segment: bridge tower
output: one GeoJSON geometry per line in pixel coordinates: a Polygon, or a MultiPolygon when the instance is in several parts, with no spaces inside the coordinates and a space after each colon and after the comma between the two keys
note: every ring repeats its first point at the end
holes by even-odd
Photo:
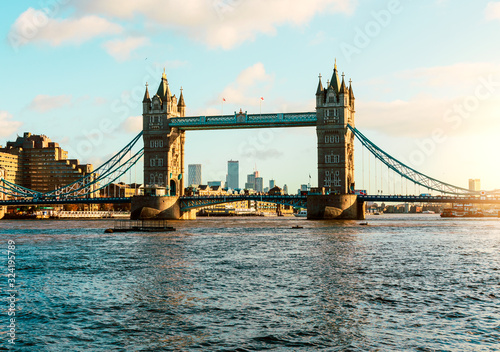
{"type": "Polygon", "coordinates": [[[143,130],[144,152],[144,174],[145,194],[150,195],[160,195],[179,196],[183,195],[184,185],[184,154],[185,132],[173,127],[169,127],[167,118],[184,117],[186,107],[181,87],[179,100],[175,95],[172,95],[165,72],[163,72],[161,82],[155,95],[151,99],[147,84],[143,102],[143,130]]]}
{"type": "Polygon", "coordinates": [[[307,199],[308,219],[364,219],[364,204],[357,201],[357,197],[354,193],[354,135],[347,126],[348,124],[354,127],[355,113],[355,101],[351,80],[348,87],[343,73],[340,81],[336,61],[335,63],[333,73],[325,88],[323,85],[320,74],[316,95],[317,134],[318,170],[318,184],[320,192],[311,192],[307,199]]]}
{"type": "Polygon", "coordinates": [[[143,101],[143,130],[144,152],[144,187],[145,191],[143,196],[133,196],[131,204],[131,219],[190,219],[195,218],[195,211],[181,212],[179,198],[184,192],[184,157],[185,131],[169,126],[169,118],[184,117],[186,107],[181,87],[179,99],[171,93],[166,75],[164,71],[156,94],[151,99],[147,83],[143,101]]]}
{"type": "Polygon", "coordinates": [[[355,101],[351,81],[348,88],[345,82],[344,73],[342,79],[340,83],[336,62],[335,64],[333,74],[325,89],[323,86],[320,75],[316,96],[318,159],[318,187],[329,188],[331,193],[340,194],[350,194],[354,189],[354,135],[347,127],[348,123],[354,128],[355,110],[355,101]]]}

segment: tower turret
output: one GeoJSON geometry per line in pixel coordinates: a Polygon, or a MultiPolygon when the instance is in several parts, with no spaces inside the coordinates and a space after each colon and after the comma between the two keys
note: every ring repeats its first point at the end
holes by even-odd
{"type": "Polygon", "coordinates": [[[143,112],[145,113],[149,111],[151,106],[151,101],[148,89],[148,84],[146,81],[146,88],[143,100],[143,112]]]}
{"type": "Polygon", "coordinates": [[[183,95],[183,88],[181,87],[180,91],[181,91],[179,99],[177,106],[180,117],[184,117],[185,115],[185,107],[186,107],[183,95]]]}
{"type": "Polygon", "coordinates": [[[352,108],[353,110],[354,108],[354,104],[355,98],[353,92],[352,85],[352,81],[350,78],[349,85],[349,101],[352,108]]]}
{"type": "Polygon", "coordinates": [[[342,80],[339,92],[339,102],[346,106],[348,105],[348,90],[345,83],[345,75],[346,74],[342,73],[342,80]]]}
{"type": "Polygon", "coordinates": [[[321,77],[322,77],[320,73],[319,75],[319,80],[317,89],[316,94],[316,105],[321,105],[323,102],[325,93],[324,95],[324,91],[325,92],[324,88],[322,84],[321,77]]]}
{"type": "Polygon", "coordinates": [[[324,90],[321,79],[322,77],[320,73],[319,76],[319,80],[317,89],[316,93],[317,97],[318,95],[322,95],[324,90]]]}
{"type": "Polygon", "coordinates": [[[346,74],[342,73],[342,80],[339,93],[342,94],[347,94],[348,92],[345,82],[345,75],[346,74]]]}

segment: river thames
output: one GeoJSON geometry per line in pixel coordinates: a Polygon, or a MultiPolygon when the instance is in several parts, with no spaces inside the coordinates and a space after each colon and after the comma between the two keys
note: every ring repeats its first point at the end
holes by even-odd
{"type": "Polygon", "coordinates": [[[2,293],[4,301],[0,316],[2,348],[23,351],[423,351],[500,351],[500,219],[442,219],[437,215],[382,215],[368,217],[369,226],[361,226],[359,221],[310,221],[294,218],[205,218],[192,221],[171,221],[178,231],[166,233],[104,233],[104,229],[114,226],[112,221],[0,221],[0,245],[2,249],[2,293]],[[14,343],[9,342],[9,307],[7,252],[10,240],[15,245],[15,263],[8,264],[15,270],[15,306],[14,343]],[[298,224],[303,229],[291,229],[298,224]]]}

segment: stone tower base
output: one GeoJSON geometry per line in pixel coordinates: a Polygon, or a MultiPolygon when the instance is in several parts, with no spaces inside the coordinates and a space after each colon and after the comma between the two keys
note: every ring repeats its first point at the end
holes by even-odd
{"type": "Polygon", "coordinates": [[[364,202],[357,202],[357,195],[347,194],[345,195],[308,195],[307,200],[307,218],[313,220],[343,219],[346,220],[361,220],[365,219],[365,206],[364,202]]]}
{"type": "Polygon", "coordinates": [[[2,219],[4,217],[7,207],[3,206],[0,206],[0,219],[2,219]]]}
{"type": "Polygon", "coordinates": [[[173,196],[133,196],[131,203],[131,220],[153,219],[164,220],[175,220],[184,219],[182,220],[196,219],[196,211],[192,210],[185,212],[181,212],[179,197],[173,196]]]}

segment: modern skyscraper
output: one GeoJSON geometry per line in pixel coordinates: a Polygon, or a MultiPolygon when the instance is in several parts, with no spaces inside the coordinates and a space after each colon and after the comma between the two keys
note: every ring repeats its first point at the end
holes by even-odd
{"type": "Polygon", "coordinates": [[[285,184],[283,187],[283,192],[286,196],[288,193],[288,186],[285,184]]]}
{"type": "Polygon", "coordinates": [[[202,183],[202,176],[201,171],[202,165],[200,164],[189,164],[188,167],[188,186],[197,185],[203,184],[202,183]]]}
{"type": "Polygon", "coordinates": [[[246,189],[250,189],[255,190],[255,174],[256,173],[247,175],[247,182],[245,183],[245,187],[246,189]]]}
{"type": "Polygon", "coordinates": [[[269,182],[269,189],[271,189],[275,187],[275,181],[274,179],[270,179],[269,182]]]}
{"type": "Polygon", "coordinates": [[[255,191],[258,192],[263,192],[263,178],[261,177],[255,177],[255,191]]]}
{"type": "Polygon", "coordinates": [[[472,191],[480,191],[481,189],[480,183],[480,179],[469,179],[469,190],[472,191]]]}
{"type": "Polygon", "coordinates": [[[227,188],[232,189],[239,189],[239,161],[235,161],[231,160],[229,161],[228,162],[228,166],[227,181],[226,179],[227,184],[227,188]]]}

